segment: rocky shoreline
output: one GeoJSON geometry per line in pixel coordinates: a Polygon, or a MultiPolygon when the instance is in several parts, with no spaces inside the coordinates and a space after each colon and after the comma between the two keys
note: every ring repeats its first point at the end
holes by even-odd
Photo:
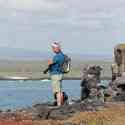
{"type": "Polygon", "coordinates": [[[118,121],[119,125],[125,125],[125,103],[123,102],[105,102],[107,103],[93,102],[90,103],[86,102],[78,102],[71,105],[64,106],[60,107],[53,107],[46,104],[38,104],[31,107],[26,108],[14,111],[10,111],[2,112],[1,110],[0,117],[0,125],[106,125],[116,125],[117,123],[115,124],[112,123],[117,122],[116,119],[120,117],[120,118],[122,121],[122,123],[120,124],[120,121],[119,122],[118,121]]]}
{"type": "MultiPolygon", "coordinates": [[[[75,114],[83,112],[97,112],[101,110],[102,110],[108,106],[106,103],[94,102],[89,103],[83,102],[77,102],[75,103],[70,105],[66,105],[61,107],[54,107],[47,104],[38,104],[31,107],[26,108],[14,111],[7,110],[9,111],[3,112],[1,110],[0,117],[0,125],[42,125],[44,121],[56,121],[57,124],[59,122],[57,121],[62,121],[67,120],[73,117],[74,117],[75,114]],[[34,122],[35,121],[42,121],[38,124],[33,124],[34,122]]],[[[75,125],[72,123],[68,123],[64,125],[75,125]]]]}

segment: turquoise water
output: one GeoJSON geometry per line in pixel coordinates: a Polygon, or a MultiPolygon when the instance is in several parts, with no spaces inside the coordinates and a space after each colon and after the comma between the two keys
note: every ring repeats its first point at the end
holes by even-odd
{"type": "MultiPolygon", "coordinates": [[[[38,80],[40,81],[0,81],[0,109],[9,109],[22,108],[28,106],[30,106],[34,104],[41,103],[49,101],[52,101],[53,99],[51,85],[51,81],[42,81],[38,80]]],[[[80,96],[80,80],[65,80],[63,81],[63,85],[64,91],[68,92],[69,98],[79,98],[80,96]]],[[[106,81],[103,82],[106,84],[106,81]]]]}

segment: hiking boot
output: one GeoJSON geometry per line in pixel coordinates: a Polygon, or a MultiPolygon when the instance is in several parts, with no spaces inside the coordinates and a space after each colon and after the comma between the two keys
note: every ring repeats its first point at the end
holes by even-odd
{"type": "Polygon", "coordinates": [[[54,101],[53,104],[53,106],[57,106],[57,101],[54,101]]]}

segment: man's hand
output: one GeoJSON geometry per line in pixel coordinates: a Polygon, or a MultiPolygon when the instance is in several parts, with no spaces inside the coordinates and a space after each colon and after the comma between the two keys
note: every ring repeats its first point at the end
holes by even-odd
{"type": "Polygon", "coordinates": [[[47,69],[43,71],[43,74],[47,74],[48,70],[49,69],[47,69]]]}
{"type": "Polygon", "coordinates": [[[48,65],[54,64],[53,63],[53,62],[50,58],[48,61],[48,65]]]}

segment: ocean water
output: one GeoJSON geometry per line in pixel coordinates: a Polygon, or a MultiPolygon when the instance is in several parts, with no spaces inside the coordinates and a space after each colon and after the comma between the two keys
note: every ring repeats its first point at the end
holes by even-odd
{"type": "MultiPolygon", "coordinates": [[[[35,104],[40,103],[49,102],[53,101],[53,96],[51,86],[51,81],[39,81],[41,80],[35,81],[30,81],[32,80],[24,81],[20,80],[16,81],[7,81],[1,80],[0,83],[0,109],[4,110],[5,109],[12,109],[21,108],[34,105],[35,104]]],[[[80,98],[80,80],[63,80],[62,86],[63,84],[63,89],[68,95],[70,99],[73,99],[80,98]]],[[[107,81],[103,81],[105,85],[106,83],[107,85],[107,81]]]]}

